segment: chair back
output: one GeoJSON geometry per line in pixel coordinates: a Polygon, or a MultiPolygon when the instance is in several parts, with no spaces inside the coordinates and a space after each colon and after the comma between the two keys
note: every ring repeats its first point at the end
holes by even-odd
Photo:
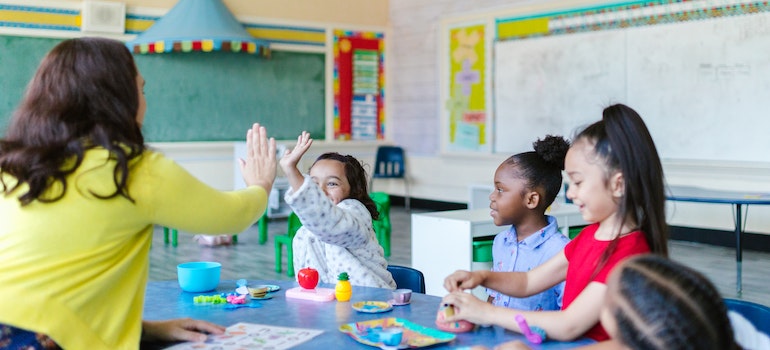
{"type": "Polygon", "coordinates": [[[410,289],[414,292],[425,293],[425,281],[423,273],[416,269],[408,267],[395,265],[390,265],[386,268],[391,274],[396,283],[397,288],[403,288],[410,289]]]}
{"type": "Polygon", "coordinates": [[[729,311],[734,311],[740,314],[755,326],[756,329],[766,334],[770,335],[770,307],[756,303],[735,299],[726,299],[724,301],[729,311]]]}
{"type": "Polygon", "coordinates": [[[391,205],[390,201],[390,197],[387,193],[383,192],[371,192],[369,195],[375,204],[378,212],[379,212],[379,219],[376,221],[385,221],[390,222],[390,218],[389,216],[391,205]]]}
{"type": "Polygon", "coordinates": [[[372,177],[377,178],[401,178],[405,177],[405,167],[404,152],[402,148],[397,146],[379,146],[377,150],[375,164],[372,177]]]}
{"type": "Polygon", "coordinates": [[[298,230],[303,225],[296,214],[293,212],[291,212],[288,217],[288,228],[287,235],[291,238],[293,238],[298,230]]]}

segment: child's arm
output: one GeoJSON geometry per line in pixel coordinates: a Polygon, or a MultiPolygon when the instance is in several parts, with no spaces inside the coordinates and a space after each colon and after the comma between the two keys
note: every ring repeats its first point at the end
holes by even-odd
{"type": "Polygon", "coordinates": [[[618,341],[614,340],[608,340],[593,344],[580,347],[575,349],[580,350],[607,350],[622,349],[626,349],[623,344],[618,341]]]}
{"type": "Polygon", "coordinates": [[[297,167],[297,165],[302,157],[309,149],[312,144],[312,140],[309,133],[304,131],[298,136],[297,143],[293,149],[287,150],[280,160],[280,165],[289,182],[289,184],[294,191],[297,191],[302,185],[304,181],[304,177],[297,167]]]}
{"type": "Polygon", "coordinates": [[[472,271],[457,271],[444,279],[444,288],[451,292],[475,288],[479,284],[503,294],[515,297],[527,297],[543,291],[557,284],[565,279],[568,263],[563,251],[539,266],[527,272],[497,272],[484,270],[472,271]]]}
{"type": "Polygon", "coordinates": [[[565,311],[525,311],[493,306],[480,300],[472,294],[457,292],[448,295],[441,301],[455,306],[455,315],[445,319],[446,322],[454,322],[460,320],[465,320],[479,324],[494,324],[517,332],[521,332],[515,318],[517,314],[524,315],[530,327],[536,326],[545,330],[547,338],[562,341],[568,341],[573,340],[581,336],[598,322],[601,308],[605,296],[606,288],[604,284],[592,281],[565,311]]]}

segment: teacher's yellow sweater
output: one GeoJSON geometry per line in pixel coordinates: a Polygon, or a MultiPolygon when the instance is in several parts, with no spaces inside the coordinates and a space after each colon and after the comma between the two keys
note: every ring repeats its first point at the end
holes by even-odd
{"type": "MultiPolygon", "coordinates": [[[[109,160],[107,150],[98,148],[87,152],[82,164],[67,180],[67,190],[64,198],[52,203],[34,202],[22,208],[17,198],[20,192],[7,196],[0,195],[0,323],[47,334],[65,349],[135,349],[139,347],[142,313],[149,266],[149,253],[154,223],[186,231],[214,234],[239,233],[257,221],[266,208],[267,194],[263,188],[254,186],[240,191],[220,192],[202,183],[174,162],[157,153],[149,151],[131,163],[128,190],[135,203],[121,196],[107,200],[96,198],[93,194],[107,195],[114,192],[113,174],[114,162],[109,160]]],[[[5,184],[15,184],[15,179],[4,176],[5,184]]],[[[177,266],[163,266],[175,270],[177,266]]]]}

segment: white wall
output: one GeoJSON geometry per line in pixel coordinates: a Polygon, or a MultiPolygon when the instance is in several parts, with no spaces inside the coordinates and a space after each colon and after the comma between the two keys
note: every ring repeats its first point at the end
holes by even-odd
{"type": "MultiPolygon", "coordinates": [[[[440,138],[441,122],[438,116],[443,103],[439,98],[439,23],[449,17],[466,16],[481,16],[491,11],[504,11],[512,13],[542,12],[546,6],[569,8],[579,7],[582,3],[575,1],[548,1],[514,2],[503,0],[480,0],[472,2],[456,0],[434,0],[428,1],[390,0],[391,32],[386,50],[389,64],[387,82],[390,101],[387,107],[389,142],[403,146],[407,149],[407,168],[410,178],[410,197],[464,203],[469,201],[469,184],[490,184],[495,169],[508,154],[452,155],[440,154],[440,138]]],[[[690,185],[729,190],[770,192],[770,163],[691,162],[663,160],[667,183],[674,185],[690,185]]],[[[193,146],[157,145],[202,178],[222,189],[232,189],[233,167],[232,146],[198,144],[193,146]],[[200,149],[206,160],[196,160],[196,149],[200,149]]],[[[675,225],[726,230],[734,230],[732,211],[729,205],[696,204],[671,201],[668,212],[671,224],[675,225]]],[[[374,158],[376,144],[319,142],[314,145],[314,155],[329,150],[352,154],[372,164],[374,158]]],[[[746,231],[770,234],[770,206],[752,206],[749,210],[746,231]]],[[[375,189],[399,195],[405,194],[402,181],[379,181],[375,185],[375,189]]]]}
{"type": "MultiPolygon", "coordinates": [[[[488,18],[488,13],[504,13],[512,16],[530,13],[543,13],[549,10],[577,8],[598,3],[616,3],[616,1],[597,0],[575,1],[531,1],[479,0],[475,1],[449,0],[415,1],[411,0],[390,0],[391,40],[387,49],[389,60],[388,93],[392,102],[388,105],[389,136],[393,142],[406,147],[409,160],[408,164],[413,184],[414,197],[460,202],[468,201],[468,184],[491,182],[493,172],[506,155],[453,156],[440,154],[441,130],[440,112],[444,105],[439,96],[439,30],[442,20],[457,18],[488,18]]],[[[770,155],[766,163],[752,163],[663,161],[667,183],[674,185],[691,185],[730,190],[770,192],[770,155]]],[[[681,203],[670,204],[670,223],[676,225],[733,230],[733,219],[730,206],[681,203]]],[[[752,232],[770,233],[770,206],[754,206],[749,208],[746,230],[752,232]]],[[[738,135],[724,135],[740,142],[738,135]]]]}

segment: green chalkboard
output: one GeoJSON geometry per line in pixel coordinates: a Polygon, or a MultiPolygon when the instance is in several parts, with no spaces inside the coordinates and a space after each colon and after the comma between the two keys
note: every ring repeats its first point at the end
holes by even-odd
{"type": "MultiPolygon", "coordinates": [[[[154,55],[135,55],[137,64],[146,81],[145,92],[148,106],[143,131],[148,142],[183,141],[216,141],[245,140],[245,132],[253,122],[259,122],[266,126],[270,135],[279,139],[293,139],[303,130],[309,131],[315,139],[323,139],[325,134],[325,109],[324,105],[325,73],[324,54],[315,53],[274,52],[270,58],[260,58],[252,55],[223,52],[203,52],[154,55]]],[[[48,39],[0,36],[0,83],[3,89],[0,95],[0,109],[3,131],[7,125],[7,121],[22,95],[25,87],[42,58],[61,39],[48,39]]]]}
{"type": "Polygon", "coordinates": [[[17,107],[27,85],[45,54],[61,41],[61,39],[39,38],[8,36],[0,36],[0,129],[4,135],[10,116],[17,107]]]}

